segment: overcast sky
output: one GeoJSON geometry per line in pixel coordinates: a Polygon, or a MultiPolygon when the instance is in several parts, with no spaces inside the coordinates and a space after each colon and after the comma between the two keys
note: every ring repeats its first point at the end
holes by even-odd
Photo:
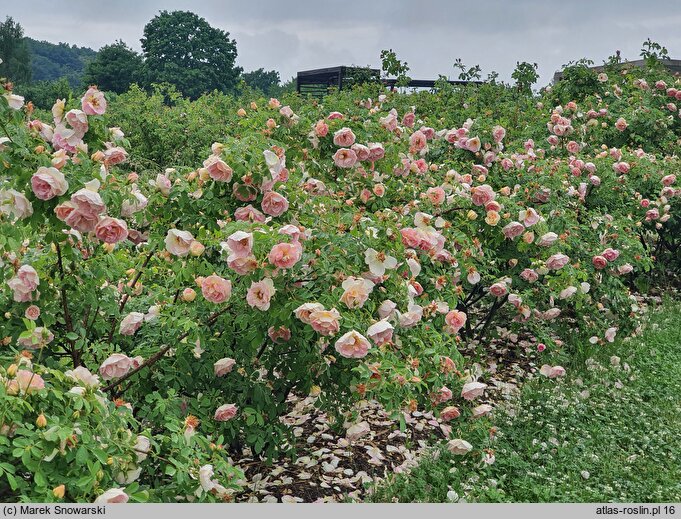
{"type": "Polygon", "coordinates": [[[540,86],[549,82],[555,70],[571,60],[587,57],[599,64],[618,49],[626,59],[638,59],[642,42],[649,38],[666,46],[671,57],[681,59],[681,0],[411,0],[353,0],[335,1],[313,0],[107,0],[22,0],[11,2],[2,0],[0,16],[10,15],[22,25],[27,36],[56,43],[62,41],[96,49],[119,38],[138,51],[144,25],[161,10],[190,10],[207,19],[210,24],[229,32],[237,40],[238,64],[248,71],[262,67],[279,71],[283,80],[293,77],[297,71],[339,65],[370,65],[380,68],[380,50],[391,48],[411,67],[410,76],[415,79],[435,79],[440,74],[456,77],[452,64],[460,57],[467,66],[480,64],[484,76],[495,70],[508,82],[517,61],[537,62],[541,77],[540,86]]]}

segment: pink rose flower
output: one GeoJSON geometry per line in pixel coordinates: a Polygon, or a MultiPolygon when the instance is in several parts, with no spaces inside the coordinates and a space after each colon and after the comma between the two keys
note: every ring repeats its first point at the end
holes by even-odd
{"type": "Polygon", "coordinates": [[[17,340],[18,345],[26,349],[33,350],[42,348],[53,341],[54,335],[49,329],[42,327],[35,327],[29,337],[24,337],[17,340]]]}
{"type": "Polygon", "coordinates": [[[139,312],[131,312],[121,321],[119,329],[119,333],[122,335],[134,335],[141,326],[144,321],[144,314],[139,312]]]}
{"type": "Polygon", "coordinates": [[[368,160],[371,162],[375,162],[381,159],[385,156],[385,151],[383,145],[380,143],[369,143],[368,145],[369,151],[369,155],[368,160]]]}
{"type": "Polygon", "coordinates": [[[446,194],[443,188],[438,186],[439,187],[431,187],[426,191],[426,195],[430,201],[434,205],[439,205],[443,203],[446,197],[446,194]]]}
{"type": "Polygon", "coordinates": [[[124,148],[117,146],[113,146],[109,144],[111,143],[107,143],[107,148],[104,152],[104,164],[107,166],[112,166],[126,161],[128,155],[124,148]]]}
{"type": "Polygon", "coordinates": [[[217,156],[213,155],[203,162],[203,166],[208,170],[208,174],[213,180],[223,182],[228,182],[232,179],[233,172],[232,168],[229,166],[217,156]]]}
{"type": "Polygon", "coordinates": [[[221,377],[231,372],[236,363],[235,359],[229,358],[222,358],[214,363],[214,373],[216,377],[221,377]]]}
{"type": "Polygon", "coordinates": [[[302,258],[302,246],[297,242],[292,243],[281,243],[274,245],[268,256],[268,259],[270,263],[279,268],[291,268],[302,258]]]}
{"type": "Polygon", "coordinates": [[[382,320],[370,326],[367,330],[367,335],[378,347],[389,343],[392,341],[393,331],[393,327],[387,320],[382,320]]]}
{"type": "MultiPolygon", "coordinates": [[[[15,302],[28,302],[34,300],[34,294],[40,282],[36,271],[31,265],[23,265],[18,270],[15,276],[8,281],[8,285],[11,290],[13,290],[13,297],[15,302]]],[[[35,298],[36,300],[39,294],[35,294],[35,298]]]]}
{"type": "Polygon", "coordinates": [[[228,421],[232,419],[236,416],[238,408],[235,404],[226,404],[217,408],[215,412],[214,419],[217,421],[228,421]]]}
{"type": "Polygon", "coordinates": [[[57,169],[53,167],[40,167],[37,171],[31,178],[31,183],[32,189],[36,197],[45,201],[61,195],[65,194],[68,189],[68,183],[65,179],[64,175],[57,169]]]}
{"type": "Polygon", "coordinates": [[[123,354],[115,353],[108,357],[102,364],[99,369],[100,374],[104,380],[110,380],[119,378],[127,374],[133,367],[132,359],[123,354]]]}
{"type": "Polygon", "coordinates": [[[39,307],[35,305],[30,305],[25,311],[25,317],[30,320],[32,321],[36,321],[39,317],[41,312],[39,307]]]}
{"type": "Polygon", "coordinates": [[[70,124],[79,140],[87,133],[88,129],[88,123],[87,116],[82,110],[73,109],[66,113],[65,118],[69,125],[70,124]]]}
{"type": "Polygon", "coordinates": [[[194,240],[193,235],[187,231],[183,231],[176,229],[170,229],[168,232],[165,240],[166,250],[176,256],[183,257],[189,254],[191,245],[194,240]]]}
{"type": "Polygon", "coordinates": [[[316,311],[324,310],[323,304],[315,303],[304,303],[294,310],[294,315],[300,320],[306,324],[312,324],[311,314],[316,311]]]}
{"type": "Polygon", "coordinates": [[[351,146],[351,150],[355,152],[358,161],[364,161],[370,158],[370,151],[368,147],[361,144],[356,143],[351,146]]]}
{"type": "Polygon", "coordinates": [[[252,272],[258,268],[258,262],[255,256],[251,255],[244,257],[238,257],[231,254],[227,259],[227,263],[229,268],[230,268],[240,275],[246,275],[252,272]]]}
{"type": "Polygon", "coordinates": [[[336,351],[342,356],[346,358],[362,358],[366,356],[371,346],[368,340],[362,335],[356,331],[353,330],[343,335],[336,341],[335,346],[336,351]]]}
{"type": "Polygon", "coordinates": [[[506,130],[501,126],[498,125],[493,128],[492,133],[493,138],[495,142],[499,143],[503,140],[506,134],[506,130]]]}
{"type": "Polygon", "coordinates": [[[261,206],[264,213],[275,217],[279,216],[288,210],[289,204],[285,197],[274,191],[269,191],[264,195],[261,206]]]}
{"type": "Polygon", "coordinates": [[[265,216],[258,210],[249,204],[247,206],[239,208],[235,210],[234,216],[237,221],[248,221],[261,223],[265,221],[265,216]]]}
{"type": "Polygon", "coordinates": [[[326,336],[335,335],[339,330],[340,326],[339,321],[341,317],[339,312],[335,309],[328,310],[321,309],[312,311],[309,315],[310,324],[315,331],[320,334],[326,336]]]}
{"type": "Polygon", "coordinates": [[[602,256],[598,255],[597,255],[592,258],[592,262],[595,268],[599,270],[604,269],[607,265],[608,262],[606,258],[602,256]]]}
{"type": "Polygon", "coordinates": [[[107,107],[107,103],[103,93],[93,86],[90,86],[81,100],[81,108],[86,115],[103,115],[105,112],[107,107]]]}
{"type": "Polygon", "coordinates": [[[558,270],[564,267],[569,261],[569,257],[563,254],[559,253],[560,254],[555,254],[549,257],[546,262],[546,267],[552,270],[558,270]]]}
{"type": "Polygon", "coordinates": [[[269,277],[258,282],[253,282],[247,292],[246,299],[249,306],[264,311],[268,310],[270,307],[270,302],[276,291],[273,282],[269,277]]]}
{"type": "Polygon", "coordinates": [[[427,141],[426,136],[419,129],[411,135],[409,140],[410,148],[416,152],[423,150],[427,146],[427,141]]]}
{"type": "Polygon", "coordinates": [[[541,374],[549,378],[556,378],[565,376],[566,372],[562,366],[552,366],[545,364],[540,367],[540,374],[541,374]]]}
{"type": "Polygon", "coordinates": [[[484,184],[480,186],[473,187],[471,191],[471,198],[474,205],[479,206],[483,206],[497,197],[492,188],[492,187],[486,184],[484,184]]]}
{"type": "Polygon", "coordinates": [[[534,283],[538,278],[539,277],[536,271],[532,269],[524,269],[520,274],[521,278],[529,283],[534,283]]]}
{"type": "Polygon", "coordinates": [[[436,391],[431,395],[431,400],[435,406],[436,405],[442,403],[451,399],[453,395],[451,390],[445,386],[436,391]]]}
{"type": "Polygon", "coordinates": [[[466,400],[471,401],[483,395],[487,385],[483,383],[477,382],[469,382],[463,385],[461,396],[466,400]]]}
{"type": "Polygon", "coordinates": [[[356,164],[357,160],[357,156],[355,152],[350,149],[340,148],[335,153],[333,156],[333,159],[336,166],[342,168],[350,168],[356,164]]]}
{"type": "Polygon", "coordinates": [[[415,114],[412,112],[408,112],[403,116],[402,120],[402,124],[405,126],[410,128],[414,126],[415,120],[415,114]]]}
{"type": "Polygon", "coordinates": [[[355,142],[355,136],[350,128],[345,127],[340,129],[334,133],[333,141],[334,145],[346,148],[352,146],[355,142]]]}
{"type": "Polygon", "coordinates": [[[620,253],[619,251],[611,248],[607,248],[600,254],[609,262],[615,261],[618,257],[619,257],[620,253]]]}
{"type": "Polygon", "coordinates": [[[321,138],[326,136],[329,132],[329,128],[327,124],[323,120],[319,120],[315,125],[314,130],[316,136],[321,138]]]}
{"type": "Polygon", "coordinates": [[[506,225],[502,230],[503,233],[506,239],[510,239],[512,240],[517,237],[521,235],[525,230],[524,225],[518,222],[514,221],[506,225]]]}
{"type": "Polygon", "coordinates": [[[60,209],[59,206],[54,210],[59,218],[60,213],[65,214],[64,222],[74,229],[80,232],[90,232],[94,230],[99,220],[99,216],[92,216],[85,214],[74,208],[69,209],[70,203],[64,203],[60,209]]]}
{"type": "Polygon", "coordinates": [[[242,231],[237,231],[229,236],[225,245],[227,249],[231,252],[231,256],[238,258],[248,257],[251,253],[253,245],[253,234],[242,231]]]}
{"type": "Polygon", "coordinates": [[[502,282],[497,282],[491,286],[489,290],[490,294],[491,294],[496,297],[502,297],[506,295],[508,291],[506,284],[502,282]]]}
{"type": "Polygon", "coordinates": [[[100,219],[94,229],[96,237],[105,243],[113,244],[126,239],[128,235],[128,229],[125,221],[107,216],[100,219]]]}
{"type": "Polygon", "coordinates": [[[456,310],[452,310],[446,314],[445,319],[446,326],[445,329],[448,333],[457,333],[460,329],[464,327],[467,319],[466,313],[456,310]]]}
{"type": "Polygon", "coordinates": [[[618,118],[615,124],[616,129],[620,131],[624,131],[628,126],[628,125],[625,119],[620,117],[621,118],[618,118]]]}
{"type": "Polygon", "coordinates": [[[71,197],[71,204],[83,215],[90,217],[96,217],[106,211],[106,207],[100,195],[96,192],[86,188],[83,188],[74,193],[71,197]]]}
{"type": "Polygon", "coordinates": [[[232,288],[231,281],[225,279],[214,274],[202,279],[201,288],[204,298],[210,302],[217,304],[223,303],[231,297],[231,292],[232,288]]]}
{"type": "Polygon", "coordinates": [[[8,381],[6,384],[8,394],[13,395],[24,394],[29,393],[33,390],[39,390],[44,389],[45,383],[41,376],[30,371],[21,369],[16,372],[14,379],[8,381]]]}

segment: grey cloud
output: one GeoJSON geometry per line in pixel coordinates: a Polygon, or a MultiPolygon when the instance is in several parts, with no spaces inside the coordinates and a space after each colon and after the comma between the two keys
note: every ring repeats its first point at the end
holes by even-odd
{"type": "Polygon", "coordinates": [[[278,70],[283,79],[291,78],[297,70],[346,64],[379,66],[379,52],[390,47],[411,66],[411,77],[434,78],[439,74],[457,76],[452,65],[459,56],[468,65],[480,64],[485,75],[495,69],[508,82],[517,61],[538,62],[542,83],[547,83],[555,70],[571,60],[587,57],[599,64],[619,48],[625,58],[637,59],[642,42],[649,37],[667,46],[672,57],[681,57],[681,6],[677,0],[639,1],[574,0],[570,2],[554,0],[423,0],[415,1],[381,0],[282,1],[266,0],[246,2],[242,0],[121,0],[107,4],[84,0],[25,0],[0,7],[0,16],[11,15],[23,25],[28,36],[55,42],[62,41],[96,48],[120,38],[139,51],[144,24],[160,10],[190,10],[204,17],[212,24],[230,32],[237,41],[240,65],[247,71],[261,67],[278,70]]]}

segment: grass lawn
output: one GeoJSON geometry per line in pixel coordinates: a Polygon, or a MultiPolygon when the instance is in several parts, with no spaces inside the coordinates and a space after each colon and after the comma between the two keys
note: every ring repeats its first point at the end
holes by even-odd
{"type": "Polygon", "coordinates": [[[474,450],[464,456],[454,456],[442,447],[406,476],[401,475],[375,490],[374,501],[427,502],[465,501],[470,502],[681,502],[681,303],[668,301],[660,307],[650,307],[647,323],[642,336],[605,347],[580,366],[570,368],[565,379],[551,380],[541,377],[525,385],[515,407],[515,416],[500,412],[490,420],[461,424],[458,435],[473,444],[474,450]],[[482,461],[486,449],[495,456],[495,463],[487,464],[482,461]],[[489,438],[492,426],[497,428],[494,441],[489,438]]]}

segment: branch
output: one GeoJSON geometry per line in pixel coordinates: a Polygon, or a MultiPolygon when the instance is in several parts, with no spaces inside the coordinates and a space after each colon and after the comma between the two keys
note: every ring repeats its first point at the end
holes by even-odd
{"type": "MultiPolygon", "coordinates": [[[[55,243],[57,253],[58,263],[58,267],[62,283],[60,287],[60,292],[62,307],[67,333],[73,333],[73,324],[70,312],[68,306],[68,302],[66,290],[64,283],[65,283],[65,272],[64,268],[61,248],[59,242],[55,243]]],[[[71,339],[67,339],[71,347],[70,353],[73,361],[74,367],[78,367],[80,365],[78,352],[75,347],[75,341],[71,339]]]]}
{"type": "MultiPolygon", "coordinates": [[[[160,360],[171,348],[172,343],[163,347],[156,353],[143,362],[142,364],[102,389],[103,391],[108,392],[113,390],[118,385],[131,377],[146,367],[151,366],[160,360]]],[[[207,326],[214,324],[218,317],[228,311],[231,308],[228,306],[223,309],[212,314],[208,319],[206,323],[207,326]]],[[[184,332],[173,344],[179,343],[190,335],[193,330],[184,332]]],[[[122,392],[113,394],[118,397],[122,392]]]]}

